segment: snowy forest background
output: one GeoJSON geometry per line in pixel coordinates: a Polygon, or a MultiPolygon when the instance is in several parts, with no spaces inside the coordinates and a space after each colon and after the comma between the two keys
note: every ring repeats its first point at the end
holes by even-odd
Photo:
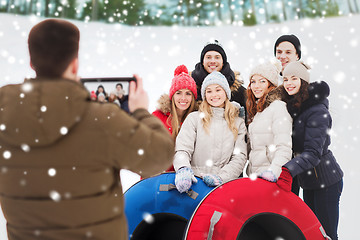
{"type": "MultiPolygon", "coordinates": [[[[157,100],[161,94],[168,92],[175,67],[184,63],[191,71],[199,60],[201,50],[208,41],[216,39],[221,42],[225,50],[232,69],[240,71],[247,87],[249,70],[255,65],[273,57],[273,44],[281,34],[295,34],[300,38],[302,45],[302,59],[312,66],[311,81],[325,80],[331,87],[330,109],[333,119],[333,128],[329,133],[333,137],[330,147],[344,171],[344,189],[340,203],[339,239],[353,240],[358,239],[357,224],[360,213],[359,201],[360,195],[359,181],[360,163],[359,159],[360,113],[359,89],[360,63],[358,59],[360,52],[360,16],[358,12],[359,0],[338,1],[334,0],[294,1],[257,0],[249,1],[223,1],[219,0],[197,1],[173,1],[147,0],[115,1],[111,0],[97,1],[99,7],[98,20],[93,19],[91,6],[96,0],[89,3],[82,1],[80,8],[74,7],[71,0],[64,1],[54,0],[39,1],[33,0],[0,0],[0,27],[0,86],[22,82],[25,77],[34,77],[34,73],[29,66],[29,59],[27,47],[27,36],[33,25],[47,17],[66,17],[79,27],[81,33],[80,52],[80,77],[99,77],[130,76],[137,72],[144,80],[145,88],[148,92],[150,100],[150,111],[155,110],[157,100]],[[135,22],[128,22],[133,13],[128,10],[126,20],[122,19],[124,11],[118,6],[119,18],[106,12],[110,9],[104,7],[105,2],[120,6],[143,2],[148,9],[148,13],[142,12],[135,22]],[[172,6],[181,3],[180,11],[188,3],[213,2],[212,10],[203,9],[204,5],[198,6],[195,16],[185,11],[183,17],[172,12],[172,6]],[[339,7],[337,17],[326,16],[326,6],[330,1],[339,7]],[[255,13],[257,25],[245,24],[242,12],[255,13]],[[231,23],[227,2],[235,4],[234,10],[240,18],[231,23]],[[311,3],[316,6],[317,2],[321,8],[311,12],[318,15],[308,15],[311,3]],[[221,18],[216,9],[216,2],[222,2],[221,18]],[[299,3],[304,4],[300,11],[293,10],[299,3]],[[66,13],[75,9],[74,19],[66,13]],[[45,2],[50,4],[47,15],[44,6],[45,2]],[[205,12],[209,17],[202,19],[200,12],[205,12]],[[270,17],[274,14],[279,17],[276,21],[270,17]],[[87,10],[87,18],[80,15],[87,10]],[[167,5],[162,9],[160,3],[167,5]],[[254,12],[250,3],[254,3],[254,12]],[[270,19],[266,20],[265,12],[270,19]],[[285,5],[286,17],[283,11],[285,5]],[[144,20],[150,18],[149,23],[144,20]],[[163,19],[172,20],[168,22],[163,19]]],[[[139,175],[125,171],[121,174],[124,191],[128,188],[139,179],[139,175]]],[[[6,240],[6,223],[0,211],[0,240],[6,240]]]]}
{"type": "Polygon", "coordinates": [[[250,26],[259,23],[280,22],[294,19],[339,16],[357,13],[360,11],[360,4],[359,0],[1,0],[0,8],[0,12],[12,13],[24,15],[32,15],[48,17],[58,17],[83,20],[86,21],[99,21],[111,23],[119,23],[136,26],[149,25],[160,25],[203,26],[236,25],[243,25],[250,26]]]}

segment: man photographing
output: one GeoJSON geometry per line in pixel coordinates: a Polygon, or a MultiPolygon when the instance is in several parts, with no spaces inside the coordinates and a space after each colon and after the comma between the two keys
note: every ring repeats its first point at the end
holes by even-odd
{"type": "Polygon", "coordinates": [[[161,122],[147,111],[148,97],[143,87],[142,79],[135,75],[137,82],[130,83],[129,104],[132,117],[113,104],[104,104],[91,101],[89,92],[79,83],[78,70],[79,29],[71,23],[63,20],[47,19],[34,26],[30,32],[28,42],[31,66],[36,71],[36,79],[25,80],[22,84],[3,86],[0,91],[0,203],[6,220],[9,240],[20,239],[96,239],[119,240],[127,239],[126,221],[123,210],[122,190],[119,175],[120,169],[128,169],[146,177],[167,169],[171,164],[174,150],[173,141],[161,122]]]}

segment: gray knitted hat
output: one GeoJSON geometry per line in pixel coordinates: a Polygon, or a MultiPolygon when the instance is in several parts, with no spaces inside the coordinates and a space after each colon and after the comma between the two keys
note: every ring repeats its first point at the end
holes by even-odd
{"type": "Polygon", "coordinates": [[[309,83],[310,81],[310,75],[308,70],[311,69],[310,66],[309,66],[301,61],[296,61],[288,64],[285,68],[283,72],[283,76],[293,76],[298,77],[304,80],[309,83]]]}
{"type": "Polygon", "coordinates": [[[201,96],[204,101],[205,99],[205,91],[208,86],[213,84],[217,84],[221,86],[224,90],[229,100],[231,99],[231,92],[230,87],[226,78],[222,73],[215,71],[213,71],[213,72],[207,75],[204,80],[201,87],[201,96]]]}

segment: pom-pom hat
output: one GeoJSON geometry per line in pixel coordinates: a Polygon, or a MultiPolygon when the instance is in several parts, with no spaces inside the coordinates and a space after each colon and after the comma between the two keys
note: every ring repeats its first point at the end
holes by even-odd
{"type": "Polygon", "coordinates": [[[293,76],[298,77],[304,80],[309,83],[310,81],[310,75],[308,70],[310,70],[311,69],[309,65],[306,64],[301,61],[296,61],[288,64],[285,68],[283,72],[283,76],[293,76]]]}
{"type": "Polygon", "coordinates": [[[227,80],[225,76],[221,73],[217,71],[213,71],[213,72],[207,75],[204,80],[201,87],[201,96],[204,101],[205,97],[205,91],[208,86],[213,84],[217,84],[221,86],[224,90],[229,100],[231,99],[231,91],[227,80]]]}
{"type": "Polygon", "coordinates": [[[95,91],[91,91],[90,96],[92,99],[97,99],[97,95],[96,95],[95,91]]]}
{"type": "Polygon", "coordinates": [[[278,86],[278,82],[281,70],[282,70],[282,66],[280,61],[276,59],[274,59],[272,60],[267,62],[256,66],[251,70],[249,79],[251,80],[252,76],[257,75],[259,75],[265,78],[273,84],[273,85],[278,86]]]}
{"type": "Polygon", "coordinates": [[[185,65],[180,65],[175,69],[174,73],[174,77],[170,88],[169,95],[169,96],[171,100],[173,96],[176,91],[183,89],[187,89],[191,91],[196,99],[197,99],[197,93],[196,84],[193,78],[189,75],[188,70],[185,65]]]}

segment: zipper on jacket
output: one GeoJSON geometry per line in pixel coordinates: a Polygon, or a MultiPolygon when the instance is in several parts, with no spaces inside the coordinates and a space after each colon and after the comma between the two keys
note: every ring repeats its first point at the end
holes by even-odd
{"type": "Polygon", "coordinates": [[[317,180],[318,178],[317,172],[315,167],[314,166],[314,170],[317,180]]]}

